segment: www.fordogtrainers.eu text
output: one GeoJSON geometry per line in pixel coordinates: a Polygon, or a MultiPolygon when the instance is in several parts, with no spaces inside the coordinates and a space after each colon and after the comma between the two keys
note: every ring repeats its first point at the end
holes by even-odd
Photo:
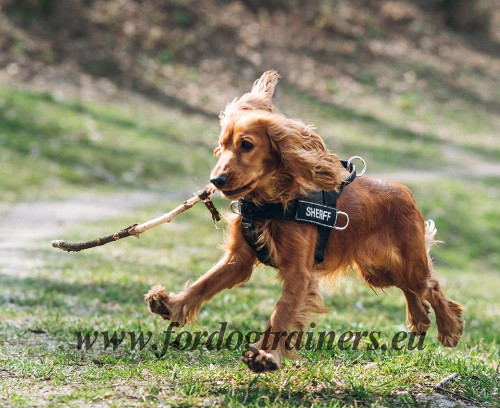
{"type": "MultiPolygon", "coordinates": [[[[192,332],[178,329],[178,324],[174,322],[162,333],[155,335],[151,332],[99,331],[76,332],[77,350],[87,350],[99,348],[101,337],[103,350],[116,350],[120,347],[125,347],[129,346],[131,350],[150,350],[160,359],[170,349],[183,351],[203,348],[210,350],[237,350],[243,347],[244,351],[262,338],[262,346],[266,349],[277,349],[280,341],[284,342],[284,347],[288,350],[331,350],[335,348],[342,350],[357,350],[361,348],[369,351],[390,349],[395,350],[424,350],[425,335],[416,335],[405,331],[401,331],[386,337],[381,331],[373,330],[356,331],[348,330],[343,332],[327,331],[311,331],[273,332],[270,328],[264,332],[250,331],[245,333],[236,330],[228,331],[228,322],[220,322],[220,329],[214,332],[200,331],[192,332]]],[[[311,323],[310,328],[314,329],[316,325],[311,323]]]]}

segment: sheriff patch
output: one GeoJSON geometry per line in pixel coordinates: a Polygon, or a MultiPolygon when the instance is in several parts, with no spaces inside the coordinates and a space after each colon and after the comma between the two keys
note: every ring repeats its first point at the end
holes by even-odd
{"type": "Polygon", "coordinates": [[[295,220],[302,221],[330,228],[334,228],[336,223],[337,217],[337,209],[326,205],[308,201],[304,200],[298,200],[297,205],[297,212],[296,210],[295,220]]]}

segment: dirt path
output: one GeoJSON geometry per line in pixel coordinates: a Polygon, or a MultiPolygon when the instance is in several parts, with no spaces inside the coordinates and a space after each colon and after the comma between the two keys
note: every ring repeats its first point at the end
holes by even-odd
{"type": "MultiPolygon", "coordinates": [[[[41,262],[36,255],[36,250],[49,245],[51,240],[61,238],[67,228],[77,228],[79,224],[123,215],[133,210],[150,204],[159,203],[160,210],[162,201],[174,199],[183,200],[190,194],[183,192],[165,194],[141,191],[133,191],[105,195],[95,194],[68,200],[61,200],[25,202],[14,204],[0,204],[0,272],[19,273],[21,269],[26,273],[41,262]]],[[[445,178],[468,179],[491,177],[500,177],[500,163],[486,162],[479,157],[458,148],[447,146],[442,149],[444,162],[457,164],[438,170],[404,170],[396,173],[390,172],[372,173],[368,167],[367,175],[379,178],[405,183],[432,182],[445,178]]],[[[161,214],[152,214],[153,217],[161,214]]]]}
{"type": "Polygon", "coordinates": [[[500,163],[486,160],[480,155],[468,151],[462,147],[455,146],[449,143],[443,143],[441,149],[444,168],[437,170],[415,170],[409,169],[396,172],[382,172],[375,174],[370,174],[370,167],[367,174],[378,178],[396,181],[402,183],[407,183],[430,182],[445,178],[466,179],[464,180],[477,179],[483,179],[489,177],[500,177],[500,163]]]}
{"type": "Polygon", "coordinates": [[[109,195],[100,195],[69,200],[55,201],[24,202],[12,205],[0,205],[0,250],[20,249],[42,239],[56,237],[67,228],[76,228],[80,223],[94,221],[117,216],[143,206],[167,200],[187,196],[180,194],[164,194],[148,192],[136,191],[132,192],[126,192],[109,195]]]}
{"type": "MultiPolygon", "coordinates": [[[[124,215],[133,210],[151,204],[158,203],[159,213],[152,214],[151,218],[160,215],[161,203],[167,200],[184,200],[190,193],[164,194],[140,191],[131,192],[123,192],[107,195],[96,195],[67,200],[24,202],[16,204],[0,204],[0,272],[17,275],[21,274],[26,275],[37,266],[43,263],[37,253],[38,249],[49,248],[51,240],[62,238],[66,229],[77,228],[80,224],[124,215]]],[[[103,233],[111,233],[114,231],[108,231],[104,229],[103,233]]]]}
{"type": "MultiPolygon", "coordinates": [[[[36,242],[42,239],[54,239],[61,235],[67,228],[74,227],[83,222],[89,222],[119,216],[139,207],[170,199],[184,200],[190,193],[173,193],[165,194],[141,191],[133,191],[104,195],[91,195],[69,200],[24,202],[16,204],[0,204],[0,252],[1,258],[5,258],[5,251],[18,250],[29,247],[33,247],[36,242]]],[[[444,178],[459,178],[463,179],[491,177],[500,177],[500,163],[487,162],[465,152],[461,149],[448,149],[444,149],[444,159],[458,164],[438,170],[405,170],[397,172],[390,171],[386,172],[372,173],[368,164],[367,174],[373,177],[405,183],[431,182],[444,178]]]]}

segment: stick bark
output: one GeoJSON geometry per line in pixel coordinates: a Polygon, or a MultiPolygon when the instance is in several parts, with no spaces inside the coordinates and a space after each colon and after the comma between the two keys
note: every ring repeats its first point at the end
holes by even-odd
{"type": "Polygon", "coordinates": [[[137,237],[144,232],[161,224],[170,222],[174,218],[185,211],[191,208],[200,201],[203,201],[206,206],[211,213],[213,221],[220,221],[221,217],[211,200],[211,196],[215,193],[215,187],[209,183],[203,190],[198,192],[193,196],[171,211],[156,218],[140,224],[134,224],[119,231],[113,234],[100,237],[90,241],[80,242],[69,242],[62,240],[56,240],[52,241],[52,247],[61,249],[67,252],[75,252],[103,245],[131,236],[137,237]]]}

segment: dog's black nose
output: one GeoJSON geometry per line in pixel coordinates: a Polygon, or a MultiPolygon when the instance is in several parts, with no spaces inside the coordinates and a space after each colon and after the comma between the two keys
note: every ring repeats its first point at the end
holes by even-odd
{"type": "Polygon", "coordinates": [[[217,188],[221,188],[226,184],[227,180],[227,176],[222,174],[212,177],[211,176],[210,182],[216,186],[217,188]]]}

